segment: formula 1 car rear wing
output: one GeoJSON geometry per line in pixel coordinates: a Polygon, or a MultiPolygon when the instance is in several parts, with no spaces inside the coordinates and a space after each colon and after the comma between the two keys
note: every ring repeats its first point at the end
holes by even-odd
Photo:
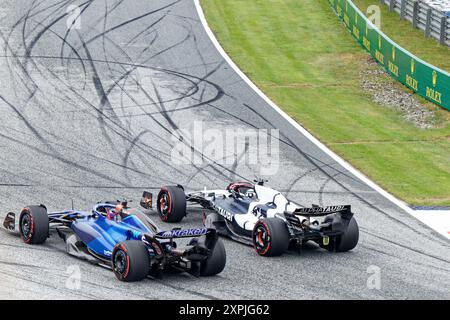
{"type": "Polygon", "coordinates": [[[308,217],[313,217],[326,216],[332,214],[339,213],[344,216],[349,216],[350,219],[352,215],[353,215],[351,211],[351,206],[349,205],[342,205],[338,206],[329,206],[325,207],[315,206],[308,208],[299,208],[290,213],[297,215],[308,217]]]}
{"type": "Polygon", "coordinates": [[[159,240],[166,239],[171,241],[175,238],[198,238],[194,244],[183,249],[178,250],[173,248],[173,252],[178,252],[182,256],[192,261],[199,260],[204,260],[206,257],[211,255],[218,240],[218,235],[215,229],[206,228],[192,229],[183,229],[178,228],[168,231],[160,232],[154,235],[154,238],[159,240]]]}

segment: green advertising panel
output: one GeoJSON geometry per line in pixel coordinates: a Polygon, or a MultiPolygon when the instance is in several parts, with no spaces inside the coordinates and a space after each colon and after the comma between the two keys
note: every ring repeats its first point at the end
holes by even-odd
{"type": "Polygon", "coordinates": [[[351,0],[329,0],[337,14],[343,21],[353,36],[373,57],[380,64],[396,79],[415,92],[438,105],[450,110],[450,74],[423,61],[396,44],[382,32],[374,26],[354,4],[351,0]]]}

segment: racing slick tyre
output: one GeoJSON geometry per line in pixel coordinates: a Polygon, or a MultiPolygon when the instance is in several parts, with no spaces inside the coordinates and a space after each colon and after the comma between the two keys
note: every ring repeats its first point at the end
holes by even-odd
{"type": "Polygon", "coordinates": [[[223,243],[219,238],[216,244],[210,257],[200,263],[200,276],[211,276],[216,275],[222,272],[225,267],[226,263],[226,251],[223,243]]]}
{"type": "Polygon", "coordinates": [[[116,245],[113,250],[112,257],[112,268],[115,275],[120,281],[129,282],[139,281],[145,278],[150,273],[150,256],[146,247],[145,244],[140,241],[132,240],[128,240],[116,245]]]}
{"type": "Polygon", "coordinates": [[[357,223],[354,217],[352,217],[344,234],[343,234],[336,239],[337,243],[336,250],[338,252],[344,252],[349,251],[356,247],[357,244],[359,240],[359,228],[357,223]]]}
{"type": "Polygon", "coordinates": [[[266,218],[258,221],[254,226],[252,238],[254,247],[257,253],[262,256],[278,256],[282,254],[287,250],[289,246],[290,240],[289,232],[286,225],[284,221],[278,218],[266,218]]]}
{"type": "Polygon", "coordinates": [[[167,222],[179,222],[185,217],[186,213],[186,196],[183,189],[178,186],[166,186],[161,189],[158,195],[157,200],[157,209],[160,217],[162,221],[167,222]]]}
{"type": "Polygon", "coordinates": [[[19,230],[21,237],[26,244],[43,244],[49,236],[49,220],[46,208],[43,206],[31,206],[24,208],[21,212],[19,220],[19,230]]]}
{"type": "Polygon", "coordinates": [[[356,247],[359,240],[359,228],[357,223],[354,217],[352,217],[348,225],[347,229],[342,235],[331,238],[328,244],[324,245],[319,241],[319,246],[329,251],[342,252],[349,251],[356,247]]]}

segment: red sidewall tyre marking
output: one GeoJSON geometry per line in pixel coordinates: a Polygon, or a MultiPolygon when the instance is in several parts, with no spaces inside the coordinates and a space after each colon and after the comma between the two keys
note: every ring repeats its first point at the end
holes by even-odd
{"type": "Polygon", "coordinates": [[[21,233],[21,237],[24,242],[24,243],[29,244],[31,243],[34,232],[34,222],[33,217],[29,211],[28,209],[24,209],[23,211],[22,209],[22,217],[26,215],[28,215],[30,222],[31,226],[30,227],[30,231],[28,239],[25,239],[23,235],[22,225],[22,221],[20,221],[21,225],[20,224],[21,233]]]}
{"type": "Polygon", "coordinates": [[[163,221],[167,221],[169,217],[172,212],[172,207],[173,205],[171,197],[169,191],[166,189],[161,189],[161,198],[164,194],[167,195],[169,203],[169,206],[167,214],[164,214],[164,211],[162,207],[162,201],[161,203],[162,197],[160,200],[160,205],[161,217],[163,221]]]}
{"type": "MultiPolygon", "coordinates": [[[[264,222],[259,222],[255,227],[255,229],[261,226],[263,227],[266,233],[266,239],[270,239],[270,231],[268,225],[264,222]]],[[[264,256],[270,249],[271,244],[269,240],[268,242],[265,243],[266,245],[265,249],[262,251],[258,250],[258,249],[255,243],[254,246],[254,247],[256,251],[259,255],[264,256]]],[[[258,237],[262,237],[261,236],[260,232],[258,235],[258,237]]],[[[261,242],[263,242],[262,239],[263,238],[261,238],[261,242]]]]}

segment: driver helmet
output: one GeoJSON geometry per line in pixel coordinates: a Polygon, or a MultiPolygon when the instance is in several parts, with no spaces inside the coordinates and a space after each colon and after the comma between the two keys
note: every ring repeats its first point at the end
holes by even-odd
{"type": "Polygon", "coordinates": [[[117,216],[121,216],[123,213],[123,208],[124,208],[122,204],[118,204],[115,208],[109,211],[107,217],[110,220],[116,220],[117,218],[117,216]]]}

